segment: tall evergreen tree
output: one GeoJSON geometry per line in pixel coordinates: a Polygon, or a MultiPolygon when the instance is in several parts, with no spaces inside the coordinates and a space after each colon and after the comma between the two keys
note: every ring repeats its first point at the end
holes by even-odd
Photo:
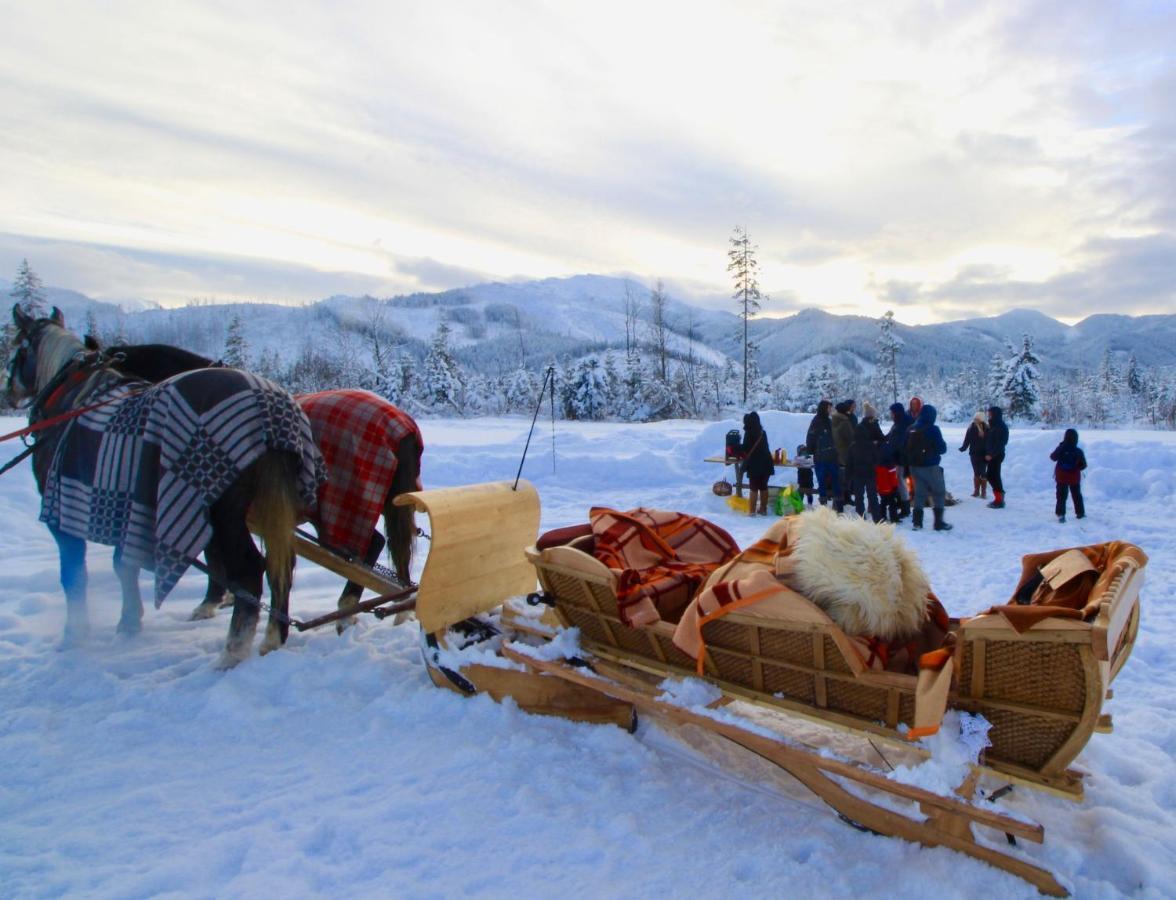
{"type": "Polygon", "coordinates": [[[743,405],[747,403],[750,346],[748,332],[748,323],[761,308],[761,302],[768,299],[760,290],[758,279],[758,261],[756,257],[757,247],[753,245],[744,226],[736,226],[730,241],[728,272],[733,274],[735,288],[733,297],[739,310],[738,315],[742,322],[743,374],[743,405]]]}
{"type": "Polygon", "coordinates": [[[235,314],[231,319],[227,329],[222,359],[227,366],[245,369],[249,368],[249,346],[244,331],[244,323],[240,314],[235,314]]]}
{"type": "Polygon", "coordinates": [[[1034,419],[1040,400],[1037,384],[1039,360],[1033,350],[1033,338],[1025,333],[1021,350],[1010,360],[1004,392],[1008,403],[1008,411],[1011,418],[1029,420],[1034,419]]]}
{"type": "Polygon", "coordinates": [[[41,279],[31,268],[26,257],[22,260],[9,293],[21,307],[24,312],[35,317],[42,317],[47,314],[46,305],[46,296],[41,279]]]}
{"type": "Polygon", "coordinates": [[[583,420],[598,420],[604,417],[608,400],[608,387],[604,367],[597,355],[590,355],[581,361],[577,368],[573,392],[572,405],[575,418],[583,420]]]}
{"type": "Polygon", "coordinates": [[[423,376],[419,385],[420,393],[419,398],[426,408],[436,411],[448,411],[460,413],[462,409],[462,378],[461,373],[449,347],[450,330],[447,321],[441,320],[423,363],[423,376]]]}
{"type": "Polygon", "coordinates": [[[1143,394],[1144,386],[1144,382],[1135,353],[1131,353],[1128,360],[1125,382],[1128,390],[1133,396],[1137,397],[1143,394]]]}
{"type": "Polygon", "coordinates": [[[891,395],[891,402],[897,402],[898,398],[897,367],[897,358],[903,342],[894,329],[894,316],[893,311],[889,310],[878,320],[879,330],[877,341],[879,371],[883,385],[891,395]]]}

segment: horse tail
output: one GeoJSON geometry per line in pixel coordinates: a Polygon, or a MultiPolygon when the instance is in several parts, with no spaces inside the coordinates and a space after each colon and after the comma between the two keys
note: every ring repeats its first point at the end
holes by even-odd
{"type": "Polygon", "coordinates": [[[265,551],[266,574],[274,604],[284,610],[288,602],[294,564],[294,529],[298,523],[301,504],[297,487],[297,459],[289,452],[269,450],[260,458],[257,469],[257,484],[250,512],[250,518],[255,531],[262,539],[265,551]]]}
{"type": "Polygon", "coordinates": [[[396,506],[393,501],[399,494],[417,489],[419,479],[422,448],[418,434],[412,433],[402,438],[397,448],[397,468],[384,503],[385,534],[388,551],[398,579],[403,583],[408,583],[411,563],[415,546],[416,529],[414,508],[410,506],[396,506]]]}

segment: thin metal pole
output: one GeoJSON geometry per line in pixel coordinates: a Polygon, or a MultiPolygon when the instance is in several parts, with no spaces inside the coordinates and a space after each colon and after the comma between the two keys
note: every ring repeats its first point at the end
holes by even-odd
{"type": "MultiPolygon", "coordinates": [[[[549,366],[546,371],[544,380],[527,439],[512,490],[517,491],[517,487],[531,440],[539,411],[540,411],[549,380],[552,382],[553,405],[554,403],[554,366],[549,366]]],[[[554,420],[554,404],[553,406],[553,422],[554,420]]]]}

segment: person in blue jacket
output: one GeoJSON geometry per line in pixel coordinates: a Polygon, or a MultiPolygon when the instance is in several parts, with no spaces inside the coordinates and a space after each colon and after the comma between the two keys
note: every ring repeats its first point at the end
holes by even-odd
{"type": "Polygon", "coordinates": [[[934,530],[939,531],[951,530],[952,526],[944,520],[945,492],[944,474],[940,462],[947,448],[940,429],[935,423],[937,415],[936,407],[925,403],[919,411],[918,417],[907,433],[907,458],[914,481],[914,493],[912,515],[912,528],[921,529],[923,525],[924,505],[928,492],[931,496],[934,518],[934,530]]]}

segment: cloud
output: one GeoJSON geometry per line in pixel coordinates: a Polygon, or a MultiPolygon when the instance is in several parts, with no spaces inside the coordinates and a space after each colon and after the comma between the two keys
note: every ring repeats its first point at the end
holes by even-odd
{"type": "Polygon", "coordinates": [[[879,300],[899,306],[934,306],[949,318],[959,315],[995,315],[1014,307],[1030,306],[1055,317],[1074,320],[1099,312],[1132,310],[1138,314],[1171,312],[1176,306],[1176,235],[1157,234],[1144,237],[1090,240],[1079,249],[1072,268],[1039,282],[1012,278],[1006,268],[980,265],[962,268],[950,279],[937,284],[889,281],[874,285],[879,300]]]}
{"type": "MultiPolygon", "coordinates": [[[[106,7],[77,7],[66,22],[45,5],[25,4],[9,18],[9,49],[0,58],[0,168],[7,176],[0,231],[49,254],[39,264],[54,281],[97,293],[138,293],[167,302],[190,294],[305,298],[358,288],[382,293],[450,288],[478,281],[623,271],[690,285],[700,297],[727,293],[726,239],[733,224],[746,225],[761,248],[762,280],[793,292],[775,296],[788,309],[818,304],[865,310],[871,302],[926,306],[926,318],[944,318],[968,303],[1057,302],[1052,291],[1099,302],[1065,274],[1109,272],[1124,249],[1099,249],[1126,234],[1176,235],[1176,10],[1162,4],[1123,7],[1090,0],[959,5],[734,2],[721,10],[687,4],[671,18],[643,4],[443,6],[264,2],[239,8],[179,1],[119,8],[114,32],[106,7]]],[[[1162,297],[1162,264],[1147,260],[1149,276],[1099,283],[1106,304],[1143,311],[1162,297]]]]}

